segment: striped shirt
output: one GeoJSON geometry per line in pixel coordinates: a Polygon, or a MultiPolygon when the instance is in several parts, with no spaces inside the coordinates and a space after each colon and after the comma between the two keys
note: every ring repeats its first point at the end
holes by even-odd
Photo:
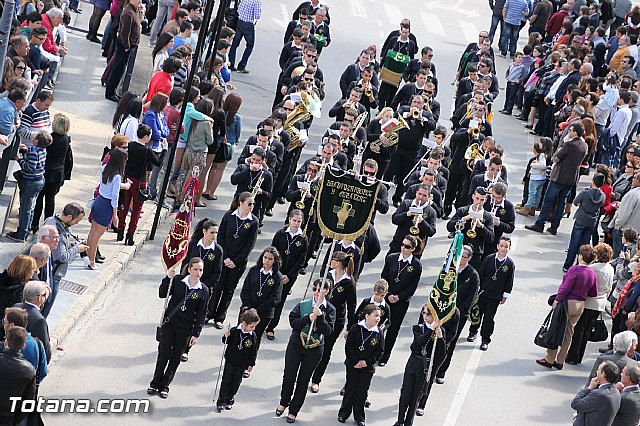
{"type": "Polygon", "coordinates": [[[28,150],[22,157],[17,160],[22,170],[22,173],[25,180],[38,180],[44,178],[45,165],[47,154],[46,150],[37,146],[30,146],[28,150]]]}
{"type": "Polygon", "coordinates": [[[506,10],[506,15],[504,21],[505,22],[512,25],[520,25],[520,22],[525,19],[523,12],[529,13],[529,6],[526,0],[507,0],[503,10],[506,10]]]}
{"type": "Polygon", "coordinates": [[[244,0],[239,3],[238,9],[238,18],[242,21],[254,24],[261,16],[261,0],[244,0]]]}
{"type": "Polygon", "coordinates": [[[174,106],[168,105],[163,111],[166,123],[170,130],[170,134],[167,138],[168,143],[173,143],[175,139],[177,133],[177,127],[179,119],[180,114],[180,110],[174,106]]]}
{"type": "Polygon", "coordinates": [[[50,113],[48,109],[47,110],[39,111],[33,103],[24,110],[18,132],[22,143],[29,147],[33,145],[33,140],[38,133],[44,130],[50,132],[52,131],[51,124],[50,113]]]}

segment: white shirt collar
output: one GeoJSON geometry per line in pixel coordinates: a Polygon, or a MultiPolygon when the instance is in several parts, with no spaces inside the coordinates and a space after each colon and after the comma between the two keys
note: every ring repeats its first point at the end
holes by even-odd
{"type": "Polygon", "coordinates": [[[379,303],[375,301],[374,297],[372,296],[370,299],[370,304],[373,304],[377,306],[387,306],[385,301],[383,298],[382,302],[379,303]]]}
{"type": "Polygon", "coordinates": [[[253,215],[251,212],[245,217],[240,216],[240,212],[239,209],[236,209],[232,214],[243,220],[251,220],[253,219],[253,215]]]}
{"type": "Polygon", "coordinates": [[[357,248],[354,242],[352,242],[349,246],[345,245],[344,240],[341,240],[339,243],[342,247],[347,248],[357,248]]]}
{"type": "Polygon", "coordinates": [[[293,233],[290,226],[288,226],[286,232],[290,234],[293,237],[300,235],[304,234],[303,233],[302,229],[299,227],[297,231],[298,232],[293,233]]]}
{"type": "MultiPolygon", "coordinates": [[[[325,307],[326,309],[327,305],[327,301],[325,297],[320,305],[321,306],[325,307]]],[[[317,302],[316,298],[314,296],[313,301],[314,306],[317,302]]]]}
{"type": "MultiPolygon", "coordinates": [[[[404,259],[402,253],[400,253],[398,257],[398,262],[403,261],[404,261],[404,259]]],[[[413,259],[413,255],[412,254],[405,260],[408,261],[410,263],[411,263],[413,259]]]]}
{"type": "Polygon", "coordinates": [[[237,329],[241,331],[241,333],[246,334],[252,334],[252,332],[248,332],[244,331],[243,322],[241,322],[237,327],[237,329]]]}
{"type": "Polygon", "coordinates": [[[331,270],[330,272],[334,282],[334,284],[336,284],[341,281],[345,279],[349,279],[351,278],[347,272],[345,271],[343,275],[338,280],[336,277],[336,270],[331,270]]]}
{"type": "Polygon", "coordinates": [[[368,331],[374,331],[379,333],[380,331],[378,326],[376,325],[370,328],[369,329],[366,325],[366,321],[362,320],[358,322],[358,326],[359,325],[363,327],[368,331]]]}
{"type": "Polygon", "coordinates": [[[499,203],[495,203],[492,199],[491,201],[492,203],[494,208],[497,207],[499,207],[504,208],[504,204],[505,200],[503,197],[503,200],[499,203]]]}
{"type": "Polygon", "coordinates": [[[496,182],[498,179],[498,175],[493,179],[489,178],[488,174],[486,171],[484,174],[484,179],[485,181],[496,182]]]}
{"type": "Polygon", "coordinates": [[[201,283],[200,280],[192,287],[190,286],[189,281],[189,274],[182,279],[182,282],[186,284],[189,289],[201,289],[203,288],[201,283]]]}
{"type": "Polygon", "coordinates": [[[273,271],[273,268],[268,271],[267,271],[263,268],[261,268],[260,273],[266,275],[272,275],[273,271]]]}
{"type": "Polygon", "coordinates": [[[419,207],[423,208],[426,207],[427,203],[422,204],[424,205],[419,205],[416,200],[415,198],[412,200],[411,207],[419,207]]]}
{"type": "Polygon", "coordinates": [[[215,247],[215,241],[212,242],[211,245],[207,246],[204,245],[204,239],[202,238],[198,241],[197,246],[204,248],[206,250],[214,249],[215,247]]]}
{"type": "Polygon", "coordinates": [[[500,258],[498,253],[496,253],[496,258],[498,261],[502,261],[508,258],[508,255],[501,259],[502,258],[500,258]]]}
{"type": "Polygon", "coordinates": [[[432,330],[435,326],[436,322],[434,320],[433,322],[429,324],[430,323],[423,323],[423,325],[432,330]]]}

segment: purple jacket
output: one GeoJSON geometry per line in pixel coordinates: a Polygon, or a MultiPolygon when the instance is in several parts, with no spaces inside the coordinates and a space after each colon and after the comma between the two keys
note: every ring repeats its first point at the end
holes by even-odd
{"type": "Polygon", "coordinates": [[[572,300],[585,301],[587,297],[597,297],[597,277],[594,271],[587,266],[581,265],[573,265],[565,274],[561,285],[560,286],[555,300],[559,302],[566,300],[572,300]]]}

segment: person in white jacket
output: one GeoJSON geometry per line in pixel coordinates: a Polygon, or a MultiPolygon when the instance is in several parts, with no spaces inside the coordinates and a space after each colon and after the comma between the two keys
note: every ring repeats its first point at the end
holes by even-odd
{"type": "Polygon", "coordinates": [[[622,233],[629,228],[640,229],[640,172],[636,172],[632,180],[632,189],[623,197],[617,210],[609,226],[613,229],[612,235],[613,243],[614,257],[618,257],[622,247],[622,233]]]}

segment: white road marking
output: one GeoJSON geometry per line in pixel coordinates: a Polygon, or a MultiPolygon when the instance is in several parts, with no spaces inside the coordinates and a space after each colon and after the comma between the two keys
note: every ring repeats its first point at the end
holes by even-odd
{"type": "Polygon", "coordinates": [[[388,20],[394,27],[398,25],[403,18],[402,12],[399,7],[394,5],[388,4],[384,4],[384,13],[388,20]]]}
{"type": "Polygon", "coordinates": [[[479,31],[477,26],[474,24],[469,22],[463,21],[458,20],[458,23],[462,31],[465,41],[470,42],[477,41],[479,31]]]}
{"type": "Polygon", "coordinates": [[[280,5],[282,13],[283,18],[282,20],[280,19],[272,18],[272,20],[284,29],[286,29],[291,19],[291,15],[288,12],[286,5],[281,3],[280,5]]]}
{"type": "Polygon", "coordinates": [[[424,25],[424,27],[427,33],[442,36],[446,36],[446,32],[438,16],[424,12],[420,12],[421,17],[424,25]]]}
{"type": "Polygon", "coordinates": [[[354,17],[365,18],[367,18],[367,14],[365,4],[364,6],[363,0],[350,0],[349,3],[350,15],[354,17]]]}
{"type": "Polygon", "coordinates": [[[477,10],[468,8],[468,4],[466,0],[457,0],[454,4],[450,4],[446,2],[442,3],[440,1],[427,3],[425,6],[431,10],[435,9],[447,11],[451,12],[459,17],[461,15],[467,18],[474,18],[481,17],[477,10]]]}
{"type": "Polygon", "coordinates": [[[467,363],[465,371],[456,391],[443,426],[455,426],[467,395],[482,355],[482,351],[479,350],[480,342],[477,342],[467,363]]]}

